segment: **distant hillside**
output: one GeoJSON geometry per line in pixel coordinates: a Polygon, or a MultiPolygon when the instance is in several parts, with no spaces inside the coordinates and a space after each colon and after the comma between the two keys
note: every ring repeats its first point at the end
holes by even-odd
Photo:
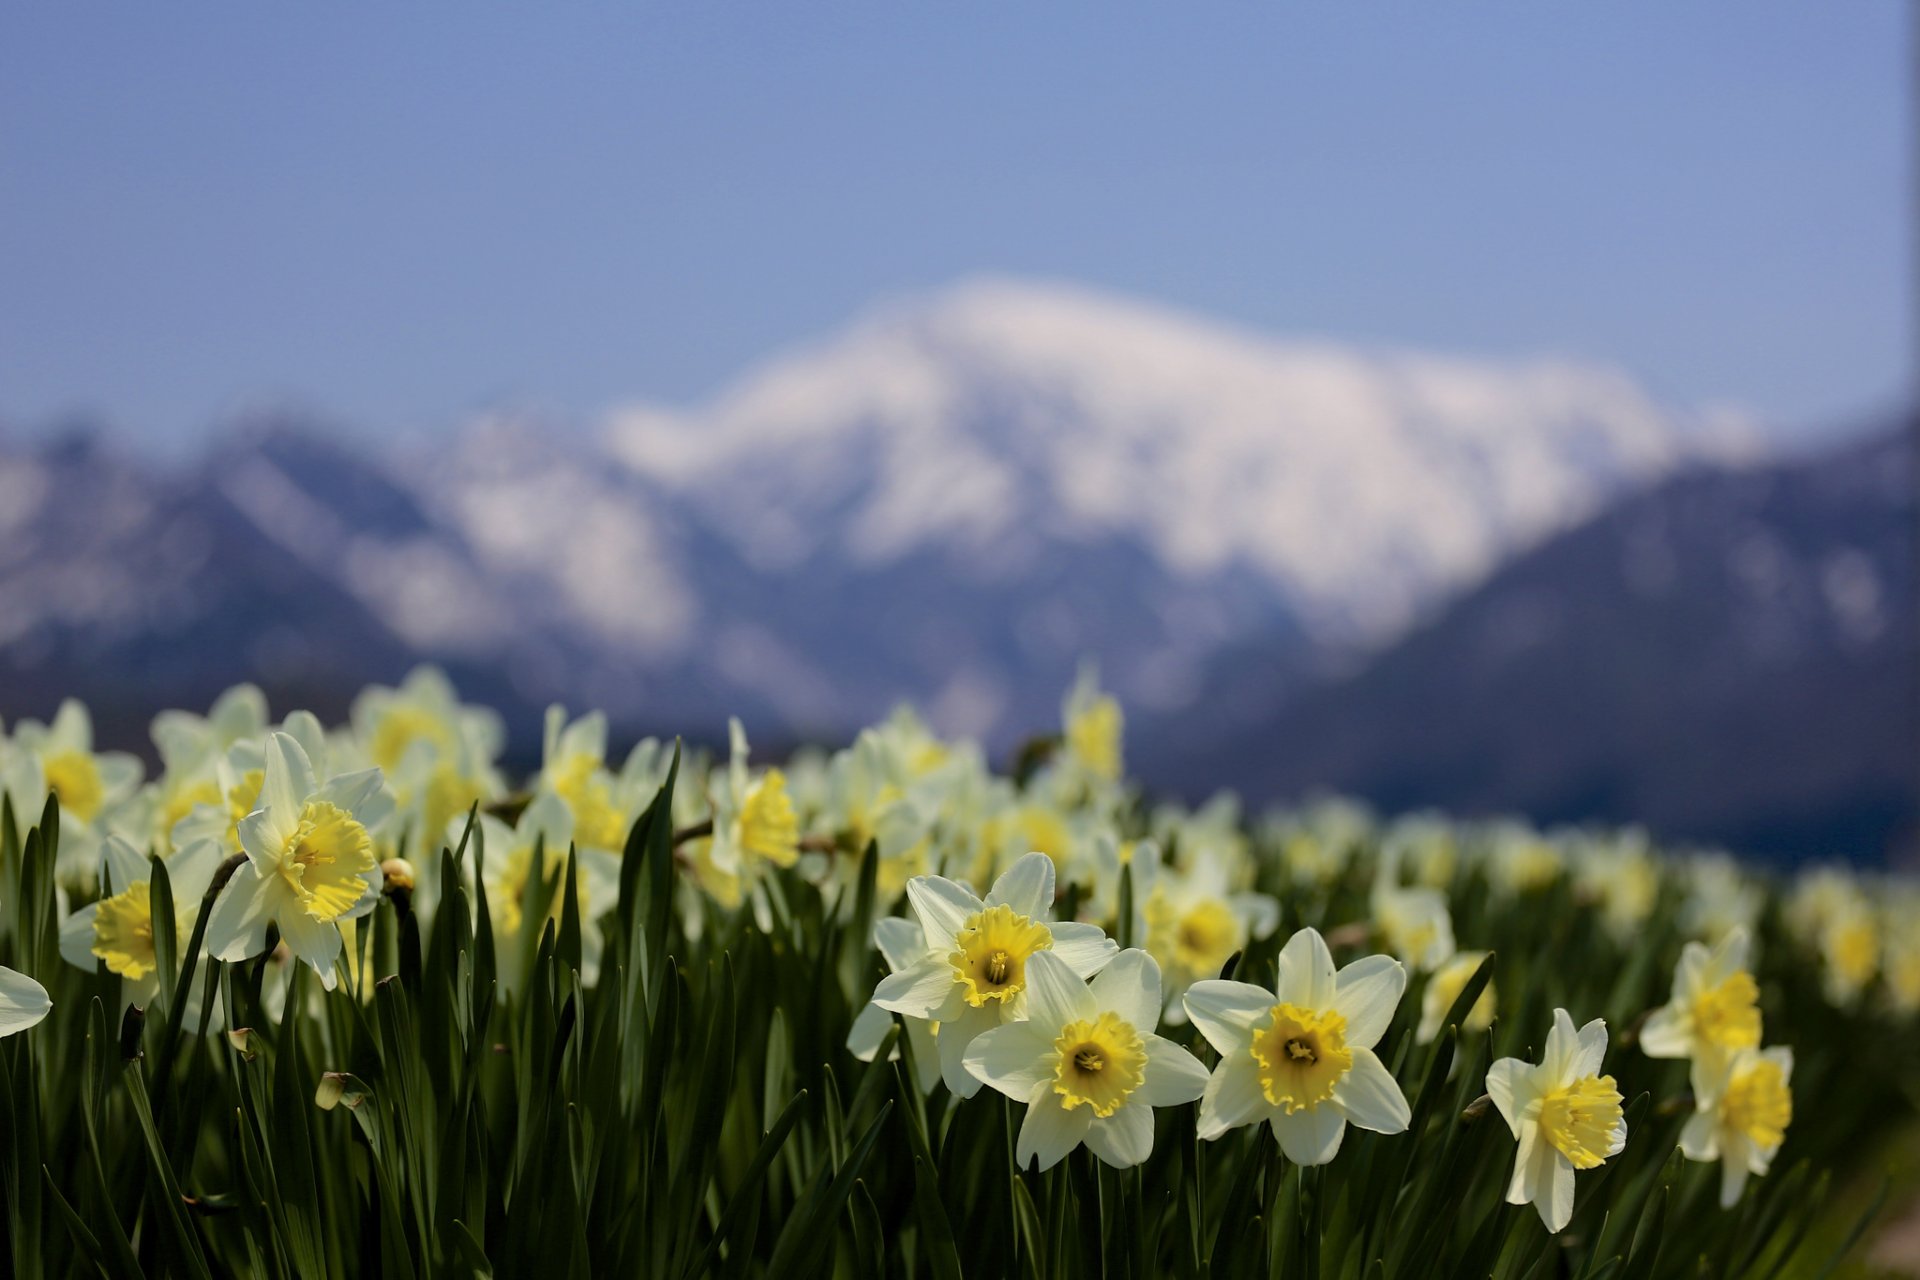
{"type": "Polygon", "coordinates": [[[1834,452],[1743,472],[1703,471],[1679,476],[1522,555],[1355,675],[1268,710],[1257,724],[1231,731],[1218,748],[1142,761],[1149,773],[1193,790],[1224,782],[1270,798],[1326,787],[1359,793],[1391,811],[1436,804],[1464,810],[1524,812],[1542,820],[1644,821],[1660,832],[1774,855],[1879,857],[1894,843],[1913,841],[1920,752],[1916,715],[1920,638],[1916,633],[1914,460],[1911,434],[1891,430],[1834,452]]]}

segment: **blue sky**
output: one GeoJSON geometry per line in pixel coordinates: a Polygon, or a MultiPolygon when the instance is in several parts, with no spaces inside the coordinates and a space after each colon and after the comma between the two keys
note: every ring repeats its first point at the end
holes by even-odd
{"type": "Polygon", "coordinates": [[[81,410],[156,444],[188,443],[236,405],[262,396],[305,404],[367,431],[432,429],[504,401],[584,419],[630,398],[694,401],[770,350],[841,323],[869,301],[987,271],[1073,279],[1278,331],[1502,356],[1554,352],[1619,361],[1674,398],[1734,400],[1793,432],[1848,426],[1905,387],[1909,319],[1907,21],[1893,1],[1446,5],[897,4],[454,5],[14,4],[0,18],[0,418],[29,427],[81,410]]]}

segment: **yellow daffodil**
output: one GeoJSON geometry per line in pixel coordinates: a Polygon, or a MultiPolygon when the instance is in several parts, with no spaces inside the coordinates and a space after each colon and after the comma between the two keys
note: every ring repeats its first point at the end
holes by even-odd
{"type": "Polygon", "coordinates": [[[1605,1021],[1597,1018],[1577,1030],[1565,1009],[1556,1009],[1541,1062],[1537,1065],[1512,1057],[1493,1062],[1485,1082],[1488,1094],[1518,1140],[1518,1153],[1505,1198],[1510,1205],[1533,1204],[1550,1233],[1565,1229],[1573,1212],[1575,1170],[1595,1168],[1623,1149],[1627,1135],[1621,1096],[1612,1077],[1599,1074],[1608,1044],[1605,1021]]]}
{"type": "Polygon", "coordinates": [[[1083,1142],[1103,1163],[1122,1168],[1141,1164],[1151,1155],[1154,1137],[1152,1108],[1192,1102],[1207,1088],[1207,1070],[1186,1050],[1154,1033],[1162,1003],[1158,966],[1143,950],[1120,951],[1090,983],[1054,952],[1038,951],[1027,963],[1026,1017],[980,1033],[962,1058],[968,1073],[1028,1107],[1015,1148],[1016,1165],[1050,1168],[1083,1142]]]}
{"type": "Polygon", "coordinates": [[[1681,1132],[1681,1150],[1690,1160],[1722,1163],[1720,1205],[1729,1209],[1738,1201],[1749,1175],[1765,1176],[1792,1119],[1793,1107],[1789,1085],[1793,1066],[1792,1050],[1784,1047],[1761,1049],[1746,1046],[1727,1056],[1696,1061],[1691,1075],[1697,1110],[1681,1132]]]}
{"type": "Polygon", "coordinates": [[[1195,1026],[1221,1056],[1201,1102],[1198,1136],[1214,1140],[1235,1127],[1263,1121],[1269,1123],[1288,1159],[1302,1165],[1324,1164],[1335,1157],[1349,1123],[1384,1134],[1405,1131],[1411,1114],[1403,1092],[1374,1049],[1390,1024],[1406,984],[1406,969],[1390,956],[1368,956],[1337,970],[1323,937],[1310,927],[1295,934],[1281,951],[1276,990],[1236,981],[1211,980],[1195,983],[1185,995],[1185,1008],[1195,1026]]]}
{"type": "Polygon", "coordinates": [[[907,883],[907,894],[922,931],[922,953],[878,983],[871,1001],[883,1010],[940,1024],[937,1039],[943,1078],[954,1095],[970,1098],[981,1082],[961,1065],[966,1050],[979,1033],[1025,1014],[1028,964],[1036,952],[1051,951],[1083,978],[1099,971],[1119,949],[1096,925],[1051,920],[1055,881],[1054,863],[1043,853],[1033,852],[1020,859],[994,883],[983,901],[964,886],[940,876],[917,877],[907,883]]]}

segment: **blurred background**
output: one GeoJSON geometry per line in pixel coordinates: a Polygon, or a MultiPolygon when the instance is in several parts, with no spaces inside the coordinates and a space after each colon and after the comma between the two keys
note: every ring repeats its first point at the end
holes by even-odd
{"type": "Polygon", "coordinates": [[[0,717],[45,716],[70,692],[93,704],[103,745],[140,747],[155,709],[203,705],[236,680],[336,716],[359,687],[431,659],[509,716],[515,756],[530,763],[546,703],[606,707],[618,731],[719,740],[737,712],[761,750],[845,738],[902,699],[1002,754],[1056,723],[1060,696],[1088,658],[1128,708],[1128,766],[1164,794],[1237,787],[1255,804],[1332,788],[1381,806],[1629,823],[1774,859],[1911,860],[1916,835],[1912,11],[1899,4],[1717,3],[1196,10],[847,4],[479,10],[455,4],[8,6],[0,28],[0,717]]]}

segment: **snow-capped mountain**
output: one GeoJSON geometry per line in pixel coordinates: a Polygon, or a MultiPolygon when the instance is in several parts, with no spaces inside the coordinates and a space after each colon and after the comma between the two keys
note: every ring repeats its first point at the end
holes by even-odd
{"type": "Polygon", "coordinates": [[[841,333],[777,357],[704,405],[682,410],[623,407],[595,431],[498,416],[425,447],[375,457],[298,422],[257,423],[217,440],[199,469],[155,473],[101,448],[5,449],[0,464],[0,712],[39,713],[56,693],[114,675],[118,695],[188,702],[246,675],[319,699],[426,657],[448,663],[526,717],[548,698],[604,705],[631,729],[718,727],[735,710],[765,737],[837,735],[911,697],[948,728],[1005,740],[1052,720],[1056,700],[1084,656],[1134,705],[1164,714],[1187,704],[1220,654],[1259,645],[1266,677],[1293,687],[1378,646],[1500,563],[1611,499],[1695,461],[1751,456],[1756,435],[1735,413],[1665,407],[1617,371],[1556,361],[1513,366],[1279,340],[1072,288],[986,281],[876,310],[841,333]]]}

